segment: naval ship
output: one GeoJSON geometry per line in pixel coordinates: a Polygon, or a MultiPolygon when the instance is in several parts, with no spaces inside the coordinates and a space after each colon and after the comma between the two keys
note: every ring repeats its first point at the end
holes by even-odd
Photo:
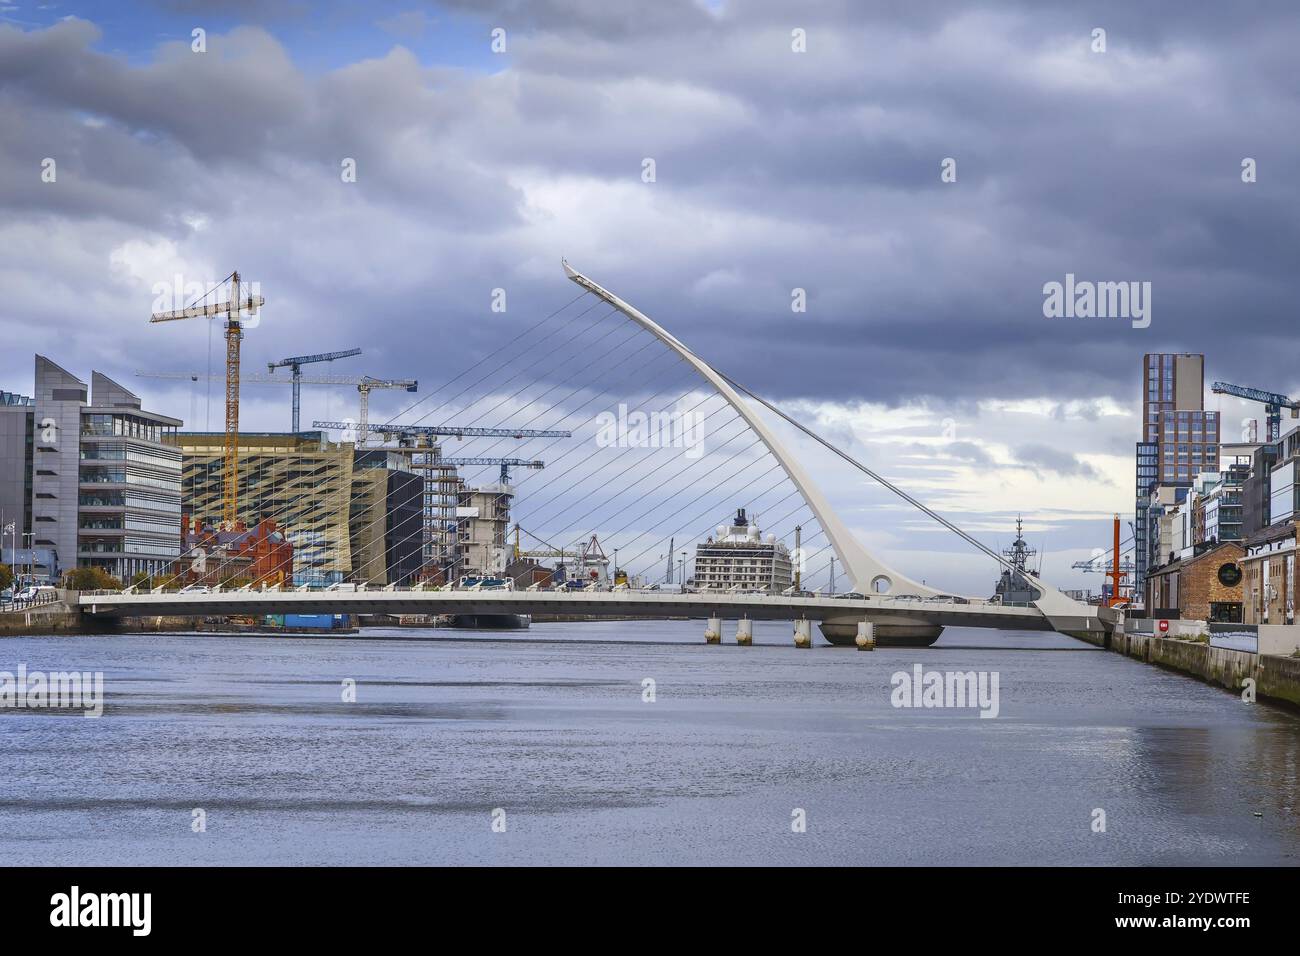
{"type": "Polygon", "coordinates": [[[1031,586],[1025,574],[1037,577],[1040,573],[1040,569],[1031,567],[1031,563],[1038,553],[1023,539],[1022,520],[1018,515],[1016,526],[1016,536],[1011,546],[1001,552],[1012,568],[1004,567],[998,580],[992,600],[1005,605],[1020,605],[1032,603],[1040,597],[1040,592],[1031,586]]]}

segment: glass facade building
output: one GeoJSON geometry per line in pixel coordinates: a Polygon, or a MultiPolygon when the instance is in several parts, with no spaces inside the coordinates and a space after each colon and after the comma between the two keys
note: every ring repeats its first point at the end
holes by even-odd
{"type": "Polygon", "coordinates": [[[162,574],[180,552],[180,454],[165,443],[181,424],[179,420],[143,410],[138,397],[108,377],[94,371],[90,386],[43,356],[35,356],[34,398],[13,410],[26,416],[21,429],[15,419],[0,431],[26,434],[25,459],[15,456],[0,469],[0,500],[8,501],[21,494],[25,500],[25,536],[34,548],[52,556],[44,575],[54,581],[74,567],[97,567],[126,582],[138,573],[162,574]]]}

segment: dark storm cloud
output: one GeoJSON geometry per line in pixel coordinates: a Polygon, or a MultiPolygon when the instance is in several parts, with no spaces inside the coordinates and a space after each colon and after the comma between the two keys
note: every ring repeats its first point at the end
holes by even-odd
{"type": "Polygon", "coordinates": [[[1100,474],[1088,464],[1079,460],[1075,455],[1057,448],[1040,444],[1026,444],[1016,448],[1015,453],[1018,463],[1035,471],[1047,472],[1066,477],[1078,476],[1093,479],[1101,479],[1100,474]]]}
{"type": "MultiPolygon", "coordinates": [[[[1011,392],[1062,401],[1106,395],[1131,402],[1141,351],[1210,351],[1210,375],[1288,388],[1297,380],[1279,342],[1290,333],[1295,292],[1299,83],[1293,65],[1300,14],[1293,5],[1006,3],[825,3],[793,13],[785,3],[617,4],[597,0],[452,4],[453,11],[509,30],[510,52],[493,75],[425,63],[400,45],[379,57],[309,76],[273,35],[277,19],[304,15],[299,3],[243,3],[250,27],[210,37],[206,56],[171,43],[142,65],[99,51],[94,24],[76,20],[29,32],[0,26],[0,206],[10,223],[95,222],[86,254],[104,273],[18,277],[4,319],[49,298],[41,283],[65,283],[84,298],[123,299],[108,272],[109,254],[127,240],[171,241],[192,258],[254,262],[282,319],[261,329],[265,349],[292,353],[306,321],[318,337],[353,338],[359,316],[383,329],[376,350],[398,375],[467,364],[573,294],[556,267],[560,254],[661,320],[710,360],[773,397],[962,403],[1011,392]],[[1043,318],[1041,286],[1070,272],[1082,279],[1152,281],[1153,325],[1142,331],[1121,320],[1043,318]],[[59,186],[41,185],[36,168],[45,155],[60,158],[59,186]],[[493,317],[485,307],[493,287],[510,291],[511,313],[493,317]],[[1242,157],[1259,160],[1260,182],[1240,183],[1242,157]],[[958,183],[939,183],[939,161],[957,158],[958,183]],[[358,183],[340,185],[339,162],[357,159],[358,183]],[[791,28],[808,30],[808,53],[790,52],[791,28]],[[1108,30],[1107,53],[1087,49],[1094,26],[1108,30]],[[808,313],[791,313],[792,288],[807,290],[808,313]],[[657,183],[640,182],[643,157],[656,159],[657,183]]],[[[120,306],[119,329],[142,312],[136,299],[120,306]]],[[[215,5],[177,0],[166,7],[202,13],[215,5]]],[[[103,327],[87,327],[87,347],[102,346],[103,327]]]]}

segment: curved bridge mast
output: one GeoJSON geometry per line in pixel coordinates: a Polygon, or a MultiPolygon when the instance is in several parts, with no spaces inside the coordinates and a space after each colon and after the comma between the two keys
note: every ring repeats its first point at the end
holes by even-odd
{"type": "MultiPolygon", "coordinates": [[[[913,594],[924,597],[945,593],[913,580],[887,566],[858,543],[795,458],[782,445],[769,428],[739,396],[728,380],[647,315],[562,261],[567,277],[615,308],[655,336],[692,366],[739,414],[771,452],[801,494],[822,527],[834,551],[854,583],[854,589],[865,594],[913,594]]],[[[1032,575],[1024,575],[1041,595],[1034,605],[1061,631],[1092,631],[1104,627],[1098,619],[1098,608],[1074,600],[1032,575]]],[[[759,402],[874,478],[937,521],[1005,566],[1004,558],[905,493],[760,398],[759,402]]]]}

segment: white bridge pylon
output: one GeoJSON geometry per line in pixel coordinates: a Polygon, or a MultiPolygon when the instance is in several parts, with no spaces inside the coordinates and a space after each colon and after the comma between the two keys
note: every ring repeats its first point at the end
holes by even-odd
{"type": "MultiPolygon", "coordinates": [[[[621,312],[635,323],[650,332],[692,366],[736,410],[776,459],[801,494],[823,529],[837,557],[850,576],[855,590],[864,594],[916,595],[922,598],[954,593],[943,592],[911,579],[886,565],[859,544],[799,463],[781,444],[775,435],[721,374],[697,356],[674,336],[639,310],[562,261],[567,277],[621,312]]],[[[1097,608],[1074,600],[1032,575],[1024,574],[1041,595],[1035,604],[1044,615],[1061,622],[1057,629],[1092,629],[1077,624],[1072,618],[1097,619],[1097,608]]],[[[917,507],[1006,566],[1011,566],[1001,555],[974,539],[892,485],[886,485],[917,507]]],[[[799,427],[848,461],[853,460],[807,429],[799,427]]],[[[780,415],[779,409],[764,402],[780,415]]]]}

